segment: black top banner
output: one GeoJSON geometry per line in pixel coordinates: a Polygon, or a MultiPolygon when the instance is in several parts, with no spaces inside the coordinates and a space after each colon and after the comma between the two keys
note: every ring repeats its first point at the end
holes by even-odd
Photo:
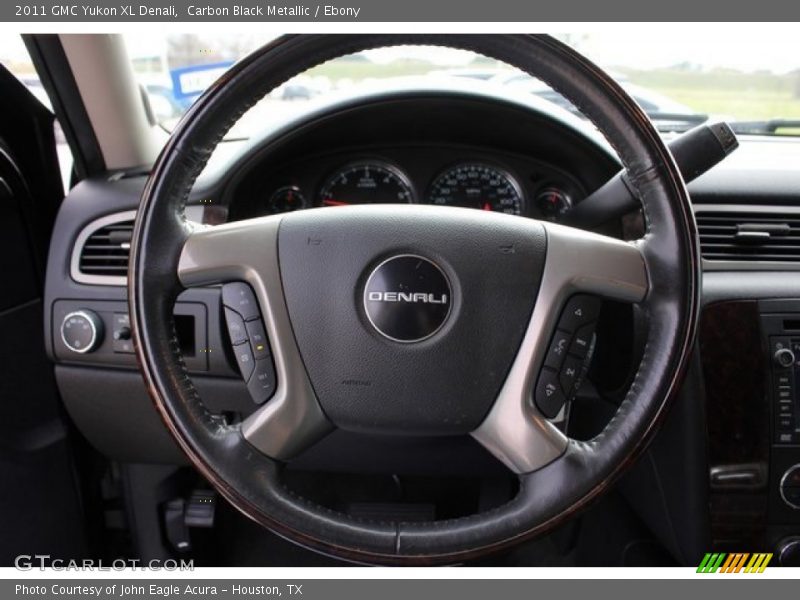
{"type": "Polygon", "coordinates": [[[0,19],[4,22],[188,22],[392,22],[515,22],[524,23],[547,22],[625,22],[648,21],[679,22],[780,22],[800,20],[800,3],[783,0],[742,1],[694,0],[645,1],[641,0],[561,0],[557,2],[521,0],[332,0],[328,3],[277,3],[265,0],[142,0],[132,3],[109,0],[74,1],[66,0],[12,0],[0,3],[0,19]]]}

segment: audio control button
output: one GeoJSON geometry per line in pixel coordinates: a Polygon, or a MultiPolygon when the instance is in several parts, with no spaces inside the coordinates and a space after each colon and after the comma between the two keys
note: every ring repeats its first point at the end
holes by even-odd
{"type": "Polygon", "coordinates": [[[559,322],[559,327],[568,331],[573,332],[583,326],[594,322],[597,318],[599,314],[601,306],[601,300],[597,297],[581,294],[571,297],[564,309],[559,322]]]}
{"type": "Polygon", "coordinates": [[[276,375],[271,358],[266,358],[261,360],[256,361],[254,372],[248,383],[248,390],[253,400],[257,404],[261,404],[268,400],[274,393],[276,388],[276,375]]]}
{"type": "Polygon", "coordinates": [[[545,357],[544,366],[555,369],[560,368],[569,348],[571,341],[571,336],[568,332],[561,330],[557,330],[553,336],[550,346],[545,357]]]}
{"type": "Polygon", "coordinates": [[[226,307],[224,310],[226,322],[230,339],[232,345],[237,345],[247,341],[247,333],[243,319],[238,313],[231,309],[226,307]]]}
{"type": "Polygon", "coordinates": [[[539,376],[535,392],[535,401],[537,406],[540,411],[546,418],[551,419],[555,418],[567,400],[562,391],[558,372],[548,368],[543,368],[539,376]]]}
{"type": "Polygon", "coordinates": [[[795,356],[793,352],[788,348],[780,348],[774,353],[773,358],[776,365],[780,368],[785,369],[790,368],[794,364],[795,360],[795,356]]]}
{"type": "Polygon", "coordinates": [[[576,333],[569,350],[570,354],[574,355],[581,359],[586,357],[591,347],[594,334],[594,324],[583,325],[576,333]]]}
{"type": "Polygon", "coordinates": [[[246,321],[254,319],[260,316],[257,302],[254,293],[248,284],[242,282],[226,283],[222,289],[222,294],[223,304],[229,308],[235,311],[246,321]]]}
{"type": "Polygon", "coordinates": [[[256,361],[270,357],[271,353],[263,323],[260,319],[246,322],[246,328],[251,347],[256,361]]]}

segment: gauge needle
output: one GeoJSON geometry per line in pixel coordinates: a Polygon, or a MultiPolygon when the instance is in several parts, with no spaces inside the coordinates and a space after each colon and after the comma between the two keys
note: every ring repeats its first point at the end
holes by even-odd
{"type": "Polygon", "coordinates": [[[328,206],[345,206],[350,204],[346,202],[338,201],[331,199],[325,199],[322,203],[328,206]]]}
{"type": "Polygon", "coordinates": [[[487,211],[492,211],[491,203],[487,202],[483,204],[482,210],[487,211]]]}

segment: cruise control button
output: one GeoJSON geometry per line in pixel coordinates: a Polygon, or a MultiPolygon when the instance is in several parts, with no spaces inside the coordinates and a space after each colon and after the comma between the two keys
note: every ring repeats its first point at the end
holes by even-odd
{"type": "Polygon", "coordinates": [[[594,329],[593,323],[580,328],[575,335],[569,350],[570,353],[581,359],[585,358],[590,348],[594,329]]]}
{"type": "Polygon", "coordinates": [[[256,366],[253,375],[248,383],[248,390],[255,403],[260,404],[266,401],[274,394],[276,387],[276,377],[271,358],[256,361],[256,366]]]}
{"type": "Polygon", "coordinates": [[[561,388],[557,371],[547,368],[543,368],[539,376],[535,392],[535,402],[540,412],[547,418],[551,419],[556,417],[564,404],[566,400],[561,388]]]}
{"type": "Polygon", "coordinates": [[[557,330],[553,336],[545,358],[544,365],[553,369],[557,369],[561,366],[570,344],[571,336],[568,332],[557,330]]]}
{"type": "Polygon", "coordinates": [[[568,356],[565,360],[560,373],[560,381],[563,391],[568,399],[571,396],[582,367],[582,361],[576,357],[568,356]]]}
{"type": "Polygon", "coordinates": [[[259,311],[256,299],[249,285],[242,282],[226,283],[222,289],[222,294],[223,304],[237,312],[245,321],[254,319],[259,317],[259,311]]]}
{"type": "Polygon", "coordinates": [[[237,345],[247,341],[247,332],[244,321],[238,313],[228,308],[225,308],[225,317],[229,335],[232,345],[237,345]]]}
{"type": "Polygon", "coordinates": [[[260,360],[270,356],[270,350],[263,323],[260,319],[246,322],[246,329],[254,356],[256,360],[260,360]]]}
{"type": "Polygon", "coordinates": [[[254,358],[249,344],[244,343],[233,347],[233,348],[240,371],[245,382],[249,381],[254,369],[254,358]]]}
{"type": "Polygon", "coordinates": [[[559,322],[559,328],[572,332],[587,324],[592,323],[596,320],[599,314],[601,306],[601,302],[599,298],[587,295],[575,295],[570,299],[565,307],[559,322]]]}

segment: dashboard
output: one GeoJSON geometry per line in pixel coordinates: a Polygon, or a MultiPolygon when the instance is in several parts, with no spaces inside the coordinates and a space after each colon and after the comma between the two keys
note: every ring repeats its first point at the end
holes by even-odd
{"type": "Polygon", "coordinates": [[[547,103],[529,105],[485,93],[433,90],[380,93],[358,99],[357,108],[352,98],[307,114],[301,123],[287,126],[257,144],[248,157],[241,157],[220,196],[228,221],[307,208],[370,203],[402,203],[468,207],[540,219],[557,220],[617,171],[620,165],[606,146],[580,129],[584,124],[547,103]]]}
{"type": "MultiPolygon", "coordinates": [[[[317,108],[250,141],[223,144],[195,185],[189,200],[188,218],[210,225],[296,210],[383,202],[460,206],[557,221],[620,170],[618,159],[586,124],[532,98],[525,103],[476,91],[406,90],[354,98],[317,108]]],[[[701,321],[699,373],[689,374],[690,405],[702,414],[701,396],[706,403],[716,539],[739,536],[758,513],[759,535],[776,539],[799,530],[800,512],[781,498],[781,476],[800,461],[800,373],[771,361],[779,343],[800,355],[800,247],[794,241],[800,238],[800,143],[783,140],[746,140],[736,154],[689,185],[704,253],[703,316],[701,321]],[[734,243],[742,224],[750,232],[778,220],[786,237],[772,249],[734,243]],[[779,410],[790,403],[799,421],[789,423],[779,410]]],[[[182,464],[184,460],[152,406],[137,369],[127,320],[126,275],[130,235],[146,174],[130,172],[82,181],[63,201],[51,242],[45,293],[45,338],[64,404],[85,437],[104,454],[121,462],[182,464]],[[77,352],[69,348],[63,325],[87,314],[96,331],[77,352]]],[[[193,381],[209,410],[234,420],[256,409],[238,372],[224,320],[219,287],[186,290],[175,305],[177,333],[193,381]]],[[[315,466],[346,463],[391,471],[382,461],[410,461],[437,472],[470,473],[476,468],[494,469],[471,446],[445,452],[423,439],[366,455],[336,433],[304,461],[315,466]],[[458,460],[433,460],[431,456],[458,456],[458,460]]],[[[630,218],[603,224],[601,233],[625,238],[630,218]]],[[[697,422],[684,424],[670,454],[690,451],[684,436],[697,422]]],[[[682,473],[667,487],[693,499],[704,495],[682,493],[690,474],[682,473]]],[[[687,460],[701,470],[706,464],[692,456],[687,460]]],[[[602,364],[600,370],[619,370],[620,364],[602,364]]],[[[710,475],[707,467],[698,477],[704,483],[710,475]]],[[[620,341],[612,327],[606,337],[620,341]]],[[[622,360],[625,352],[607,353],[622,360]]]]}

